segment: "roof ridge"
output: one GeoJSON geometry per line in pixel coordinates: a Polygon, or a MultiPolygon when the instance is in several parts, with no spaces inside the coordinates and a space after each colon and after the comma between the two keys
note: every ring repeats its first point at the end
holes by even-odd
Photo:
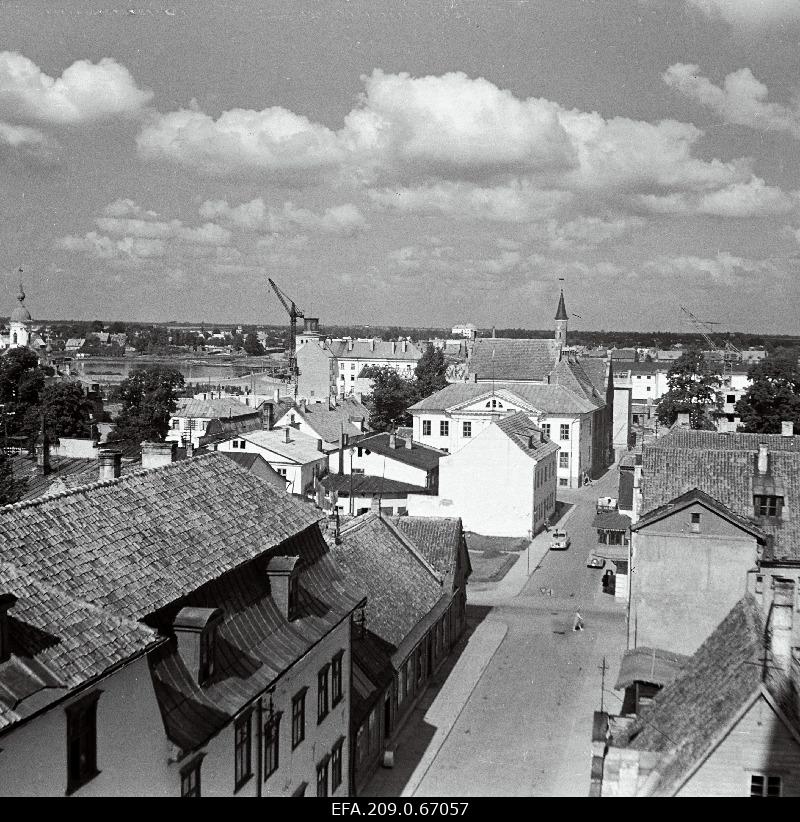
{"type": "Polygon", "coordinates": [[[49,502],[100,488],[117,484],[129,479],[157,471],[171,470],[173,466],[180,466],[191,462],[209,458],[220,452],[212,451],[161,465],[137,469],[129,472],[118,477],[96,481],[30,499],[0,506],[0,514],[30,508],[45,502],[49,502]]]}
{"type": "Polygon", "coordinates": [[[443,578],[433,567],[422,554],[416,544],[399,529],[389,518],[379,517],[395,536],[399,538],[412,554],[433,577],[441,585],[443,585],[443,578]]]}

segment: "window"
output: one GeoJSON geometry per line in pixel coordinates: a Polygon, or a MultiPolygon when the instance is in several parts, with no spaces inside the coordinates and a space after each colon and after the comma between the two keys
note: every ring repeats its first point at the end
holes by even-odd
{"type": "Polygon", "coordinates": [[[783,497],[770,495],[754,495],[754,508],[756,517],[780,517],[782,512],[783,502],[783,497]]]}
{"type": "Polygon", "coordinates": [[[700,532],[701,513],[691,513],[690,521],[691,527],[692,532],[700,532]]]}
{"type": "Polygon", "coordinates": [[[298,577],[293,574],[289,576],[288,585],[288,617],[290,621],[295,618],[298,610],[299,598],[298,577]]]}
{"type": "Polygon", "coordinates": [[[172,419],[171,422],[171,427],[174,431],[175,430],[179,429],[180,425],[180,420],[178,419],[172,419]]]}
{"type": "Polygon", "coordinates": [[[269,718],[264,727],[264,781],[273,773],[278,770],[279,764],[279,753],[280,725],[281,713],[276,713],[269,718]]]}
{"type": "Polygon", "coordinates": [[[449,421],[440,421],[440,436],[449,436],[449,421]]]}
{"type": "Polygon", "coordinates": [[[471,422],[463,422],[462,431],[463,429],[463,438],[467,438],[471,437],[471,433],[472,429],[471,422]]]}
{"type": "Polygon", "coordinates": [[[232,448],[237,449],[239,448],[239,441],[237,440],[233,440],[232,444],[232,448]]]}
{"type": "Polygon", "coordinates": [[[329,713],[329,692],[328,688],[329,682],[329,665],[325,665],[318,673],[318,724],[322,722],[329,713]]]}
{"type": "Polygon", "coordinates": [[[329,758],[327,755],[317,766],[317,797],[324,797],[328,796],[328,772],[329,758]]]}
{"type": "Polygon", "coordinates": [[[79,702],[67,708],[67,794],[71,793],[87,783],[99,773],[96,761],[96,708],[100,695],[99,690],[89,695],[79,702]]]}
{"type": "Polygon", "coordinates": [[[544,435],[549,439],[550,437],[551,426],[550,423],[542,423],[541,425],[541,429],[544,435]]]}
{"type": "Polygon", "coordinates": [[[181,797],[201,797],[201,776],[200,769],[202,760],[198,757],[181,771],[181,797]]]}
{"type": "Polygon", "coordinates": [[[239,790],[252,776],[251,757],[251,713],[238,719],[235,724],[235,791],[239,790]]]}
{"type": "Polygon", "coordinates": [[[277,468],[277,473],[282,476],[285,477],[287,476],[287,469],[285,468],[277,468]]]}
{"type": "Polygon", "coordinates": [[[305,688],[292,699],[292,749],[296,748],[305,738],[305,696],[306,690],[305,688]]]}
{"type": "Polygon", "coordinates": [[[342,681],[342,669],[343,651],[339,651],[334,657],[332,661],[331,676],[332,706],[336,706],[341,700],[343,696],[342,681]]]}
{"type": "Polygon", "coordinates": [[[239,444],[240,449],[244,449],[246,447],[246,443],[245,440],[241,440],[240,439],[239,444]]]}
{"type": "Polygon", "coordinates": [[[422,420],[422,436],[431,436],[431,420],[422,420]]]}
{"type": "Polygon", "coordinates": [[[736,396],[733,394],[728,394],[726,397],[726,402],[730,404],[735,403],[736,401],[736,396]]]}
{"type": "Polygon", "coordinates": [[[197,426],[197,420],[195,419],[188,419],[187,422],[186,426],[190,430],[194,430],[197,426]]]}
{"type": "Polygon", "coordinates": [[[569,424],[560,424],[560,440],[569,440],[570,437],[569,424]]]}
{"type": "Polygon", "coordinates": [[[208,681],[213,675],[215,671],[216,626],[213,625],[206,628],[202,633],[200,639],[199,680],[201,685],[208,681]]]}
{"type": "Polygon", "coordinates": [[[559,486],[564,487],[568,486],[568,480],[565,478],[559,478],[559,486]]]}
{"type": "Polygon", "coordinates": [[[355,371],[355,363],[351,363],[350,367],[352,372],[354,369],[355,371]]]}
{"type": "Polygon", "coordinates": [[[342,752],[344,739],[342,736],[332,749],[331,764],[331,792],[333,793],[338,789],[342,782],[342,752]]]}
{"type": "Polygon", "coordinates": [[[757,774],[752,774],[750,784],[750,797],[777,797],[781,796],[781,777],[757,774]]]}
{"type": "Polygon", "coordinates": [[[559,468],[569,468],[569,454],[562,451],[559,455],[559,468]]]}

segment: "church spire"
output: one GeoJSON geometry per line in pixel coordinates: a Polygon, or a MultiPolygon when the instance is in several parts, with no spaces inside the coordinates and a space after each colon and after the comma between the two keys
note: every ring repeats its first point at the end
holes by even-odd
{"type": "Polygon", "coordinates": [[[563,289],[562,287],[560,294],[557,312],[555,318],[555,341],[559,351],[567,346],[567,339],[568,317],[565,307],[563,289]]]}
{"type": "Polygon", "coordinates": [[[562,288],[560,295],[557,311],[555,319],[560,321],[562,320],[566,321],[568,318],[565,307],[563,291],[562,288]]]}

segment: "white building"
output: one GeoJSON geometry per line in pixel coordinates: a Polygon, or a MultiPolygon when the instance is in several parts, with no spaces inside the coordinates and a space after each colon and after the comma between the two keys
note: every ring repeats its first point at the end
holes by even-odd
{"type": "Polygon", "coordinates": [[[233,398],[217,399],[180,399],[174,412],[169,421],[169,429],[165,438],[167,442],[185,443],[190,441],[195,448],[199,447],[201,438],[224,431],[230,434],[241,431],[259,429],[262,423],[262,415],[260,410],[246,405],[233,398]],[[219,422],[215,425],[210,425],[211,421],[219,422]]]}
{"type": "Polygon", "coordinates": [[[477,334],[477,327],[470,323],[452,326],[451,333],[453,337],[462,337],[468,339],[474,339],[477,334]]]}
{"type": "Polygon", "coordinates": [[[407,506],[409,515],[460,517],[466,530],[486,535],[530,538],[542,529],[546,521],[555,510],[558,445],[547,438],[540,427],[525,413],[515,413],[488,425],[456,452],[442,458],[439,467],[439,487],[437,496],[409,495],[407,506]]]}
{"type": "Polygon", "coordinates": [[[278,473],[286,479],[288,492],[302,496],[313,489],[315,477],[320,477],[328,471],[328,455],[322,450],[322,440],[312,438],[290,427],[280,429],[251,431],[240,434],[216,444],[214,449],[223,452],[260,454],[278,473]]]}
{"type": "MultiPolygon", "coordinates": [[[[407,379],[413,379],[416,366],[423,352],[415,343],[405,340],[388,342],[377,339],[333,339],[326,343],[337,362],[335,367],[338,371],[337,384],[337,395],[349,395],[359,390],[356,381],[365,367],[391,367],[401,376],[407,379]]],[[[369,391],[369,386],[364,389],[364,384],[360,382],[361,389],[369,391]]]]}
{"type": "Polygon", "coordinates": [[[12,310],[9,321],[9,333],[0,335],[0,350],[6,350],[16,348],[29,348],[39,356],[46,350],[46,343],[39,334],[35,332],[32,325],[33,321],[30,313],[24,303],[25,295],[21,282],[17,298],[19,305],[12,310]]]}
{"type": "Polygon", "coordinates": [[[329,396],[324,403],[309,403],[304,400],[290,408],[273,423],[275,428],[293,427],[303,434],[323,441],[323,450],[328,453],[337,449],[342,436],[352,441],[361,436],[367,431],[368,410],[356,397],[345,397],[339,400],[329,396]]]}

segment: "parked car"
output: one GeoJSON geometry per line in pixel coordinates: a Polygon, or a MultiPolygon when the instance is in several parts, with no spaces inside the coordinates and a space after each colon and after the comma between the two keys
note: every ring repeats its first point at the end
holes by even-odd
{"type": "Polygon", "coordinates": [[[550,550],[567,550],[571,544],[571,540],[566,531],[564,530],[557,529],[552,531],[551,538],[549,546],[550,550]]]}
{"type": "Polygon", "coordinates": [[[592,568],[602,569],[605,565],[605,559],[591,554],[587,562],[587,567],[592,568]]]}
{"type": "Polygon", "coordinates": [[[618,507],[618,501],[616,498],[608,497],[599,497],[597,500],[596,509],[596,513],[616,511],[618,507]]]}

